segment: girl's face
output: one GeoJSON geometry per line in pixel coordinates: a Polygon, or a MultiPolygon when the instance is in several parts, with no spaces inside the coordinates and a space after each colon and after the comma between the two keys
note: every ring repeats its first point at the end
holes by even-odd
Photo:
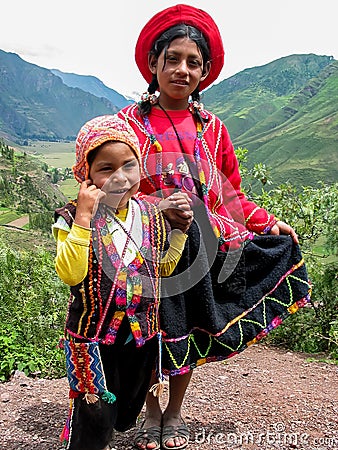
{"type": "Polygon", "coordinates": [[[195,42],[186,37],[174,39],[167,50],[166,60],[164,50],[157,59],[152,55],[149,60],[149,67],[152,73],[156,74],[159,85],[160,93],[160,100],[162,107],[170,109],[186,109],[189,96],[206,77],[209,73],[210,67],[209,61],[203,68],[203,60],[201,52],[195,42]]]}
{"type": "Polygon", "coordinates": [[[132,149],[125,143],[118,141],[110,141],[103,144],[98,150],[90,167],[89,176],[94,185],[103,191],[106,195],[101,201],[111,207],[121,209],[125,208],[129,200],[139,190],[140,174],[139,163],[132,149]]]}

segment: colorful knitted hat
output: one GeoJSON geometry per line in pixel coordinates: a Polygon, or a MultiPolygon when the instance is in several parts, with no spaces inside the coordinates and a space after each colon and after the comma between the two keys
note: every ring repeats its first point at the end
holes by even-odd
{"type": "Polygon", "coordinates": [[[150,19],[142,29],[136,44],[135,53],[135,57],[136,63],[142,75],[149,84],[152,79],[152,74],[148,65],[148,57],[153,44],[160,35],[170,28],[181,23],[195,27],[202,32],[208,43],[211,56],[211,70],[205,80],[200,83],[200,90],[204,89],[216,80],[221,71],[224,64],[224,51],[222,39],[218,27],[210,15],[202,10],[189,5],[179,4],[178,5],[170,7],[158,13],[150,19]]]}
{"type": "Polygon", "coordinates": [[[87,179],[89,175],[89,171],[88,156],[89,152],[108,141],[118,141],[123,142],[130,146],[139,160],[140,158],[140,151],[138,138],[130,126],[123,120],[116,115],[104,115],[93,118],[83,125],[78,134],[76,141],[76,162],[72,168],[75,179],[80,183],[87,179]]]}

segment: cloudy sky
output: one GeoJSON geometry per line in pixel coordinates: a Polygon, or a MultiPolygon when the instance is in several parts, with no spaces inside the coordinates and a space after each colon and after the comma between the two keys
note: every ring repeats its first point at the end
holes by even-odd
{"type": "MultiPolygon", "coordinates": [[[[184,2],[179,0],[56,0],[4,0],[1,8],[0,49],[18,54],[26,61],[50,69],[55,68],[65,72],[95,76],[108,86],[125,95],[130,95],[134,92],[143,92],[146,88],[146,84],[139,73],[134,60],[134,48],[139,33],[146,21],[156,13],[169,6],[184,2]]],[[[293,54],[312,53],[331,56],[338,60],[337,0],[188,0],[185,3],[205,10],[214,18],[219,27],[224,43],[226,55],[226,64],[216,83],[246,68],[263,65],[281,57],[293,54]]]]}

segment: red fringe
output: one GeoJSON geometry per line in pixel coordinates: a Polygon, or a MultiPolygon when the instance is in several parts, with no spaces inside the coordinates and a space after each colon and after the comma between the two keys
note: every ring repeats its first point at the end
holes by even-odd
{"type": "Polygon", "coordinates": [[[74,399],[78,397],[79,397],[80,393],[75,391],[71,389],[69,391],[69,397],[70,399],[74,399]]]}

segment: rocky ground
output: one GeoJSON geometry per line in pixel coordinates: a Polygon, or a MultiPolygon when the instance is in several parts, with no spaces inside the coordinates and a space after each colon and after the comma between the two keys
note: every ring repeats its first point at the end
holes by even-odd
{"type": "MultiPolygon", "coordinates": [[[[184,412],[184,418],[191,431],[191,442],[188,448],[192,450],[249,449],[281,450],[288,449],[317,450],[338,449],[338,366],[319,362],[309,362],[306,355],[294,353],[257,345],[226,362],[209,364],[196,369],[186,397],[184,412]]],[[[58,450],[62,448],[58,438],[67,414],[68,404],[66,379],[50,380],[28,378],[17,372],[10,382],[0,384],[0,450],[58,450]]],[[[131,448],[134,430],[116,436],[115,450],[126,450],[131,448]]]]}

